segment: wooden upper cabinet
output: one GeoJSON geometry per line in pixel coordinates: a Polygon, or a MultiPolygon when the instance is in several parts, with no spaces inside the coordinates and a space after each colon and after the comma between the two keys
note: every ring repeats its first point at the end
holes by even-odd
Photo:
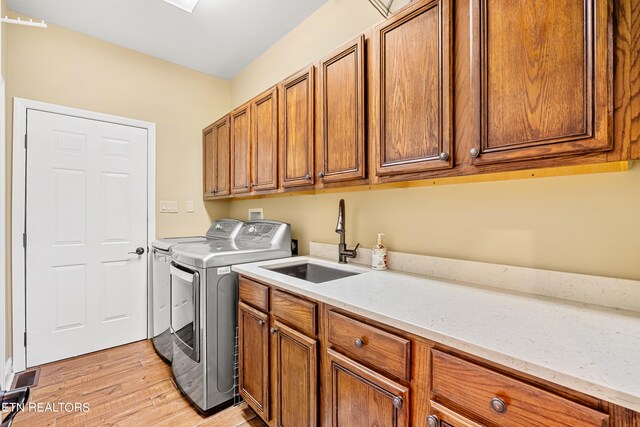
{"type": "Polygon", "coordinates": [[[355,426],[404,427],[409,425],[408,415],[410,402],[408,389],[332,350],[327,350],[330,369],[331,384],[329,386],[331,390],[331,425],[335,427],[342,426],[355,426]]]}
{"type": "Polygon", "coordinates": [[[203,159],[204,193],[204,199],[212,199],[218,197],[230,195],[230,135],[229,116],[227,115],[203,130],[203,159]]]}
{"type": "Polygon", "coordinates": [[[231,163],[231,194],[249,193],[250,189],[251,142],[251,121],[249,104],[245,104],[230,113],[231,163]]]}
{"type": "Polygon", "coordinates": [[[375,121],[372,139],[376,152],[376,176],[383,176],[424,172],[436,169],[450,168],[453,164],[452,131],[452,50],[451,0],[423,0],[411,5],[378,26],[374,30],[372,41],[373,67],[371,95],[372,107],[371,120],[375,121]]]}
{"type": "Polygon", "coordinates": [[[213,138],[213,125],[211,125],[204,129],[202,133],[203,141],[203,196],[205,200],[210,198],[214,195],[215,185],[215,148],[213,138]]]}
{"type": "Polygon", "coordinates": [[[534,159],[612,149],[612,62],[613,42],[609,16],[610,7],[608,0],[543,0],[529,1],[491,0],[472,0],[471,27],[473,41],[471,67],[472,85],[476,90],[475,98],[476,134],[468,155],[476,164],[534,159]]]}
{"type": "Polygon", "coordinates": [[[274,324],[273,336],[275,340],[273,350],[273,363],[275,364],[276,400],[275,406],[277,413],[275,417],[277,426],[289,426],[310,427],[318,425],[318,368],[317,341],[290,328],[276,320],[274,324]]]}
{"type": "Polygon", "coordinates": [[[270,400],[269,387],[269,330],[268,315],[252,308],[241,302],[238,307],[238,335],[239,369],[239,393],[248,404],[265,420],[269,420],[269,404],[270,400]]]}
{"type": "Polygon", "coordinates": [[[317,144],[318,176],[321,182],[326,183],[346,181],[365,178],[365,95],[365,82],[364,36],[361,36],[321,60],[319,66],[318,101],[318,139],[317,144]]]}
{"type": "Polygon", "coordinates": [[[277,88],[274,87],[258,96],[251,101],[252,127],[252,153],[251,182],[252,190],[257,192],[277,189],[278,185],[278,109],[277,88]]]}
{"type": "Polygon", "coordinates": [[[279,118],[280,124],[280,182],[282,188],[308,186],[314,184],[314,158],[315,84],[314,79],[315,67],[311,66],[283,81],[280,86],[279,118]]]}

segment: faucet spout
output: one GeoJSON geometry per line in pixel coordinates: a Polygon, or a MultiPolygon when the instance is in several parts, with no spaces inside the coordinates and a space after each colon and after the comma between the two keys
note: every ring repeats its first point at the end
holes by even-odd
{"type": "Polygon", "coordinates": [[[338,218],[335,231],[337,233],[340,235],[340,241],[338,246],[339,254],[339,263],[346,263],[348,258],[355,258],[357,255],[357,250],[359,246],[359,242],[354,249],[348,249],[345,240],[345,206],[344,199],[340,199],[339,206],[338,218]]]}
{"type": "Polygon", "coordinates": [[[339,234],[341,234],[341,239],[345,238],[343,237],[345,233],[345,206],[344,199],[341,199],[339,203],[339,209],[337,222],[335,232],[339,234]]]}

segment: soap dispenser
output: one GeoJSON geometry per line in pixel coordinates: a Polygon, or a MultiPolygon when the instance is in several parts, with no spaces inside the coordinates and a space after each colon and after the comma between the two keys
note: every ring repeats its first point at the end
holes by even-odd
{"type": "Polygon", "coordinates": [[[387,251],[386,247],[382,244],[382,237],[385,233],[379,233],[377,239],[377,244],[373,247],[372,252],[372,270],[386,270],[388,261],[387,255],[387,251]]]}

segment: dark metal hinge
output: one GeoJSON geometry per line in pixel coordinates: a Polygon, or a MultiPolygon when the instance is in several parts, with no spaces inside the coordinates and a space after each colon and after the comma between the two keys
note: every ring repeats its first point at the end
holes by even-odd
{"type": "Polygon", "coordinates": [[[27,344],[27,334],[28,333],[24,332],[24,345],[26,348],[27,344]]]}
{"type": "Polygon", "coordinates": [[[24,147],[26,151],[27,148],[27,134],[25,134],[24,139],[24,147]]]}
{"type": "Polygon", "coordinates": [[[25,233],[23,233],[23,248],[27,249],[26,248],[27,244],[27,234],[25,233]]]}

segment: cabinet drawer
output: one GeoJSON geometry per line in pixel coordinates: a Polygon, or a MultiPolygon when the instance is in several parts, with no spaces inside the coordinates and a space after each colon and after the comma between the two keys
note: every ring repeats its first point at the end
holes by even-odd
{"type": "Polygon", "coordinates": [[[249,305],[266,312],[269,308],[269,288],[266,286],[250,280],[241,276],[239,283],[239,299],[249,305]]]}
{"type": "Polygon", "coordinates": [[[294,296],[278,290],[274,290],[272,294],[272,314],[291,326],[310,336],[315,336],[317,332],[317,304],[294,296]]]}
{"type": "Polygon", "coordinates": [[[606,425],[609,416],[546,391],[442,352],[433,350],[432,355],[432,390],[434,400],[445,404],[458,406],[498,425],[519,426],[545,426],[590,427],[606,425]]]}
{"type": "Polygon", "coordinates": [[[328,340],[332,345],[353,357],[357,360],[393,375],[399,379],[410,380],[410,341],[335,312],[328,311],[328,340]]]}

